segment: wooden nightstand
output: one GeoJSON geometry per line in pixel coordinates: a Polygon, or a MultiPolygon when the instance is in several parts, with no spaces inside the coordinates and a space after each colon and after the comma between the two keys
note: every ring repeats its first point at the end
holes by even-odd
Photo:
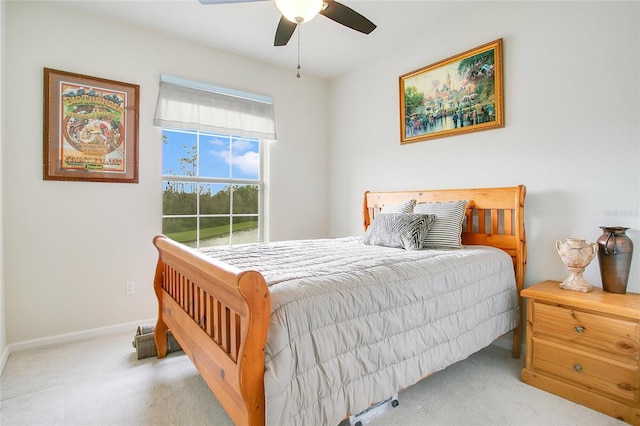
{"type": "Polygon", "coordinates": [[[527,298],[526,365],[521,371],[521,380],[528,384],[635,425],[640,425],[640,294],[631,293],[623,294],[608,293],[597,287],[588,293],[559,289],[559,281],[546,281],[522,290],[521,295],[527,298]]]}

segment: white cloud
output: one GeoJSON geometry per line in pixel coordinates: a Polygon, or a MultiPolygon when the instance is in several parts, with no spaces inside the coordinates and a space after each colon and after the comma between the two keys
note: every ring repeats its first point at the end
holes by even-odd
{"type": "Polygon", "coordinates": [[[210,148],[206,153],[212,157],[218,158],[223,161],[228,165],[231,164],[242,173],[248,174],[257,175],[259,171],[259,161],[260,163],[259,153],[254,150],[258,149],[255,141],[240,139],[234,139],[231,145],[232,149],[232,153],[229,152],[229,141],[216,138],[212,138],[207,141],[210,148]]]}
{"type": "Polygon", "coordinates": [[[227,146],[228,148],[229,141],[227,140],[222,139],[214,137],[209,137],[211,138],[204,139],[203,141],[214,147],[220,147],[227,146]]]}
{"type": "Polygon", "coordinates": [[[233,141],[232,148],[235,154],[236,153],[240,153],[252,150],[254,150],[256,145],[256,142],[246,140],[242,139],[236,139],[233,141]]]}
{"type": "Polygon", "coordinates": [[[231,163],[243,173],[252,174],[257,174],[259,170],[259,164],[260,160],[258,152],[248,151],[241,155],[236,155],[230,156],[229,151],[226,150],[222,151],[210,151],[210,155],[217,156],[227,164],[231,163]]]}
{"type": "Polygon", "coordinates": [[[257,152],[252,151],[248,151],[242,155],[233,157],[233,164],[239,168],[242,173],[257,174],[259,170],[259,156],[257,152]]]}

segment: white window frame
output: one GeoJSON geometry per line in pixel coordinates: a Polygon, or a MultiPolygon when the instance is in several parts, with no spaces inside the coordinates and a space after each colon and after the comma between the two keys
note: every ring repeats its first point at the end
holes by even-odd
{"type": "MultiPolygon", "coordinates": [[[[264,160],[268,155],[268,143],[259,139],[234,136],[234,135],[195,130],[167,128],[162,128],[161,136],[165,130],[173,132],[196,134],[197,152],[197,158],[200,159],[200,135],[205,134],[231,138],[252,139],[259,143],[259,172],[258,179],[243,179],[233,178],[203,177],[199,175],[199,169],[196,176],[162,174],[162,190],[164,194],[165,182],[187,182],[197,184],[200,192],[200,184],[251,185],[258,186],[258,213],[254,215],[233,215],[233,190],[230,194],[230,214],[200,214],[200,197],[196,196],[196,213],[187,215],[166,215],[163,206],[162,219],[169,218],[196,218],[196,248],[200,248],[200,219],[204,217],[229,217],[230,228],[229,233],[229,245],[234,245],[233,238],[233,218],[240,216],[250,216],[258,218],[258,242],[263,242],[268,240],[266,208],[268,197],[266,190],[265,176],[269,176],[265,171],[265,167],[268,162],[264,160]]],[[[229,148],[232,149],[232,143],[229,148]]]]}

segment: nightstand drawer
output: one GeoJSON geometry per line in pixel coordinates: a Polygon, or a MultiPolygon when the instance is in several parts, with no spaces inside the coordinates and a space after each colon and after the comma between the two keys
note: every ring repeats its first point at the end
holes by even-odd
{"type": "Polygon", "coordinates": [[[543,371],[552,375],[583,386],[588,389],[613,396],[617,399],[637,404],[640,399],[639,382],[638,384],[639,371],[638,364],[628,364],[578,350],[533,337],[533,351],[532,368],[537,371],[543,371]]]}
{"type": "Polygon", "coordinates": [[[544,335],[619,355],[636,359],[640,359],[640,327],[638,323],[582,312],[577,310],[536,302],[533,305],[533,315],[534,319],[532,329],[534,335],[544,335]]]}

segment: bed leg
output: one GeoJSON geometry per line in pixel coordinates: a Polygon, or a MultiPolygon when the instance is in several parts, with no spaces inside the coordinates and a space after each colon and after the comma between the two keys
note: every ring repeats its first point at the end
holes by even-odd
{"type": "Polygon", "coordinates": [[[521,356],[522,334],[523,326],[521,321],[520,323],[513,331],[512,357],[518,360],[521,356]]]}
{"type": "Polygon", "coordinates": [[[164,322],[159,318],[156,324],[154,332],[154,340],[156,345],[158,358],[164,358],[167,354],[168,332],[167,334],[168,328],[164,322]]]}

